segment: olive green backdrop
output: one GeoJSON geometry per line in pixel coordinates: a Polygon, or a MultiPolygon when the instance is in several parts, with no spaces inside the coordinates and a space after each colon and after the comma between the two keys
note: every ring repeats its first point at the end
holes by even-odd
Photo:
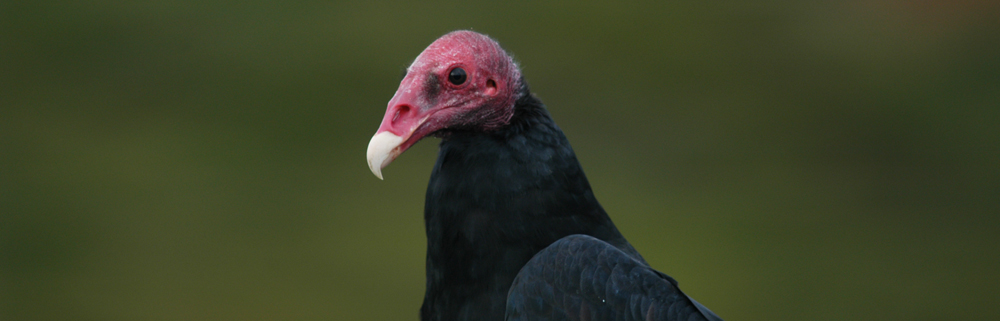
{"type": "Polygon", "coordinates": [[[416,320],[424,289],[423,194],[436,152],[436,138],[422,141],[384,170],[386,181],[376,180],[365,164],[365,149],[406,66],[435,38],[454,29],[471,29],[494,36],[521,64],[525,76],[571,140],[598,196],[620,229],[653,266],[679,279],[682,289],[728,320],[1000,320],[1000,4],[988,1],[854,1],[688,4],[373,2],[147,1],[132,3],[105,1],[3,1],[0,5],[0,320],[416,320]]]}

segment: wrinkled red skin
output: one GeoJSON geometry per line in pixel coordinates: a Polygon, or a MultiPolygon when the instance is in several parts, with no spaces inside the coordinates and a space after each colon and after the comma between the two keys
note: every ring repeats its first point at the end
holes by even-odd
{"type": "Polygon", "coordinates": [[[488,131],[506,125],[514,113],[514,103],[520,87],[520,72],[510,56],[503,51],[497,42],[487,36],[470,31],[455,31],[442,36],[426,48],[412,63],[393,98],[389,101],[384,118],[376,134],[387,131],[405,140],[397,148],[400,154],[424,137],[441,129],[454,128],[478,129],[488,131]],[[458,86],[448,81],[448,74],[456,67],[462,67],[467,73],[467,80],[458,86]]]}

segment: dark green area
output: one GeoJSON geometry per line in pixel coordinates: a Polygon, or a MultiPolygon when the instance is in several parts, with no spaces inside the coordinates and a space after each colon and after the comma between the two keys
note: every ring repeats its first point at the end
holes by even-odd
{"type": "Polygon", "coordinates": [[[621,230],[655,267],[679,279],[684,290],[728,320],[1000,320],[1000,80],[1000,5],[987,1],[768,2],[739,4],[391,3],[148,1],[139,3],[0,1],[0,320],[416,320],[424,284],[423,194],[436,152],[435,138],[419,143],[384,171],[386,181],[378,181],[365,166],[365,149],[406,66],[432,41],[448,31],[468,28],[495,36],[520,62],[527,79],[570,138],[598,196],[621,230]]]}

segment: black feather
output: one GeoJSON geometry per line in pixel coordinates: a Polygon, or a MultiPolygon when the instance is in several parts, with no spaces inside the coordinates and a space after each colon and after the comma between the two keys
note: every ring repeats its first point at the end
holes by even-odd
{"type": "MultiPolygon", "coordinates": [[[[515,113],[508,125],[490,132],[462,129],[448,129],[434,134],[442,138],[439,154],[428,185],[425,206],[425,225],[428,239],[426,293],[421,312],[421,320],[502,320],[506,310],[526,316],[544,314],[559,320],[569,320],[584,314],[590,319],[628,310],[616,310],[588,303],[593,297],[581,298],[582,292],[600,296],[608,293],[606,280],[625,280],[634,274],[618,274],[602,267],[618,264],[636,271],[634,282],[645,282],[652,274],[673,298],[683,295],[669,278],[662,278],[653,271],[618,231],[596,199],[568,141],[539,100],[523,85],[515,105],[515,113]],[[541,265],[524,267],[526,263],[548,246],[546,253],[557,252],[555,257],[541,256],[535,258],[541,265]],[[549,247],[556,241],[573,234],[590,235],[594,241],[580,243],[577,236],[549,247]],[[517,303],[507,303],[508,293],[516,276],[524,282],[510,295],[517,303]],[[558,250],[565,247],[577,254],[567,256],[558,250]],[[602,257],[590,256],[600,252],[602,257]]],[[[634,292],[608,297],[615,305],[630,308],[633,315],[644,312],[642,307],[657,303],[660,298],[644,296],[634,292]]],[[[671,314],[679,316],[690,309],[691,303],[682,307],[671,314]]]]}
{"type": "Polygon", "coordinates": [[[537,320],[620,320],[624,321],[655,320],[722,320],[677,289],[675,280],[652,269],[645,263],[606,242],[584,235],[572,235],[560,239],[537,254],[523,267],[515,279],[509,291],[506,312],[506,321],[537,320]]]}

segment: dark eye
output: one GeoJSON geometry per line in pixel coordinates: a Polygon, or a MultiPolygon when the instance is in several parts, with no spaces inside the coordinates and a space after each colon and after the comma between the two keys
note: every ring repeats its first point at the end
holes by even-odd
{"type": "Polygon", "coordinates": [[[460,85],[466,81],[467,75],[463,68],[455,68],[450,71],[448,78],[449,82],[455,85],[460,85]]]}

